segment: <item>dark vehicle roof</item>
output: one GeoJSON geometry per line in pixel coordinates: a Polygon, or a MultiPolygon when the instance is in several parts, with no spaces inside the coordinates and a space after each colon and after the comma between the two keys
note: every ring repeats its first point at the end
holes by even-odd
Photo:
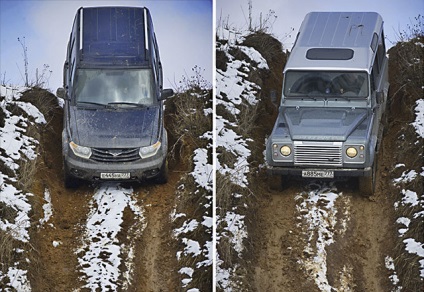
{"type": "Polygon", "coordinates": [[[98,64],[131,65],[146,66],[150,64],[149,52],[149,48],[151,40],[148,36],[153,35],[153,28],[151,22],[150,14],[147,8],[139,7],[92,7],[88,8],[80,8],[80,26],[82,23],[82,52],[80,59],[82,65],[87,64],[98,64]]]}

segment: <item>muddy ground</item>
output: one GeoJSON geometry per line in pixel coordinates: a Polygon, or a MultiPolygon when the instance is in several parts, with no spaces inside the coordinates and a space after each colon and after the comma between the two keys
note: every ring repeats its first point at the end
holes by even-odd
{"type": "MultiPolygon", "coordinates": [[[[33,188],[35,196],[37,217],[42,217],[43,192],[48,189],[50,193],[53,210],[53,215],[43,227],[34,229],[31,236],[34,256],[28,273],[33,291],[71,291],[79,289],[86,284],[81,280],[82,275],[77,252],[82,243],[82,233],[89,214],[89,203],[96,191],[101,185],[82,184],[78,189],[73,190],[65,189],[63,185],[62,159],[61,154],[62,109],[56,105],[54,111],[50,116],[50,120],[42,133],[39,152],[42,156],[38,159],[37,171],[33,188]],[[53,247],[53,242],[61,242],[57,247],[53,247]]],[[[169,215],[175,203],[175,189],[182,174],[187,171],[186,166],[174,160],[170,165],[170,173],[169,182],[164,185],[156,185],[152,183],[133,184],[126,186],[132,188],[140,208],[144,211],[143,229],[140,236],[135,240],[134,263],[131,285],[127,287],[122,287],[123,280],[121,275],[117,282],[118,290],[133,291],[175,291],[181,286],[177,266],[175,239],[172,238],[170,219],[169,215]]],[[[130,209],[126,208],[123,214],[123,220],[120,233],[118,237],[120,245],[125,246],[130,244],[129,236],[139,220],[130,209]]],[[[124,275],[126,269],[123,262],[121,269],[124,275]]]]}

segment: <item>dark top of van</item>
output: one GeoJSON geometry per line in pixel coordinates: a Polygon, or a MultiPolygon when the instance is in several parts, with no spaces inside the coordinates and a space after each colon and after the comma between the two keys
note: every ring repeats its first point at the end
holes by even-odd
{"type": "Polygon", "coordinates": [[[79,15],[80,19],[79,23],[82,43],[80,45],[81,50],[79,59],[81,67],[87,67],[94,64],[100,65],[147,66],[150,64],[149,50],[152,46],[153,27],[148,9],[141,7],[85,7],[79,9],[79,15]]]}
{"type": "Polygon", "coordinates": [[[300,30],[286,66],[285,70],[296,69],[307,70],[311,70],[319,68],[330,70],[344,69],[363,70],[369,71],[377,48],[378,40],[382,32],[383,22],[382,18],[378,13],[372,12],[312,12],[307,14],[301,25],[300,30]]]}

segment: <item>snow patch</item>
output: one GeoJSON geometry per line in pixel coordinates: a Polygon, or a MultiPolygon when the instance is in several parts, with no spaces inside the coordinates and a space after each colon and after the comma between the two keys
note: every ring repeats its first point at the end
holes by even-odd
{"type": "MultiPolygon", "coordinates": [[[[81,279],[87,284],[83,287],[95,290],[118,290],[117,284],[121,273],[119,268],[123,261],[127,269],[132,267],[131,261],[134,260],[130,253],[132,246],[127,247],[122,245],[119,241],[117,236],[121,229],[121,225],[123,221],[123,213],[125,208],[129,207],[137,218],[135,220],[141,224],[128,231],[128,237],[132,242],[139,237],[145,227],[143,211],[137,204],[137,202],[132,193],[132,189],[125,189],[119,185],[110,183],[101,185],[97,190],[89,204],[91,209],[86,224],[82,247],[78,249],[76,253],[79,257],[80,270],[84,275],[81,279]],[[129,255],[126,259],[121,258],[125,252],[129,255]]],[[[130,279],[131,270],[126,276],[126,279],[130,279]]],[[[128,283],[124,283],[123,286],[128,286],[128,283]]]]}
{"type": "MultiPolygon", "coordinates": [[[[326,247],[333,243],[334,232],[337,221],[337,210],[335,207],[335,202],[341,195],[325,188],[319,187],[317,191],[311,191],[297,195],[295,199],[298,202],[296,206],[299,217],[303,219],[299,226],[307,236],[306,245],[303,252],[304,257],[298,261],[302,264],[310,276],[315,282],[321,291],[333,291],[334,288],[329,284],[327,277],[327,256],[326,247]]],[[[347,269],[345,275],[345,280],[350,277],[347,269]]],[[[341,282],[346,288],[349,284],[341,282]]]]}

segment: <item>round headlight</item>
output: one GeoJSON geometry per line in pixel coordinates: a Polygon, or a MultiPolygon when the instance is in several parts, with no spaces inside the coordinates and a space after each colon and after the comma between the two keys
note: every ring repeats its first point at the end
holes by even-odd
{"type": "Polygon", "coordinates": [[[350,147],[346,149],[346,155],[351,158],[352,158],[356,157],[358,153],[357,149],[353,147],[350,147]]]}
{"type": "Polygon", "coordinates": [[[291,153],[291,148],[289,146],[285,145],[280,148],[280,153],[284,156],[289,156],[291,153]]]}

